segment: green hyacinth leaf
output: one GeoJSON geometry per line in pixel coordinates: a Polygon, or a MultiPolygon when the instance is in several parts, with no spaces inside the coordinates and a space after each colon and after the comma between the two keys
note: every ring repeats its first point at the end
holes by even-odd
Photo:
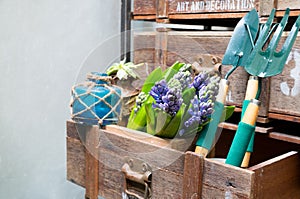
{"type": "Polygon", "coordinates": [[[179,127],[183,121],[182,119],[185,112],[186,105],[184,104],[182,104],[179,110],[175,116],[173,117],[164,130],[157,134],[156,135],[161,137],[168,138],[173,138],[177,135],[179,128],[179,127]]]}
{"type": "MultiPolygon", "coordinates": [[[[184,122],[188,120],[190,117],[190,115],[187,110],[188,110],[189,107],[193,105],[189,104],[190,105],[185,107],[185,111],[183,112],[182,121],[180,124],[179,131],[182,130],[184,130],[184,135],[182,136],[189,136],[189,135],[197,133],[198,129],[199,126],[195,123],[194,122],[191,126],[187,127],[185,126],[184,122]]],[[[183,135],[179,135],[180,137],[183,135]]]]}
{"type": "Polygon", "coordinates": [[[156,115],[154,109],[152,107],[152,103],[149,103],[145,104],[146,113],[147,123],[147,133],[148,133],[152,135],[156,134],[155,133],[156,119],[156,115]]]}
{"type": "Polygon", "coordinates": [[[163,76],[166,81],[169,82],[169,81],[180,69],[181,68],[185,65],[184,63],[176,62],[172,65],[172,66],[165,70],[163,76]]]}
{"type": "Polygon", "coordinates": [[[193,98],[194,98],[196,91],[197,90],[193,87],[191,88],[189,88],[185,89],[182,95],[184,105],[185,103],[186,105],[186,110],[185,110],[186,112],[188,107],[189,108],[190,103],[193,98]]]}
{"type": "Polygon", "coordinates": [[[157,68],[151,72],[147,78],[146,79],[143,86],[141,91],[145,93],[148,93],[155,84],[156,82],[160,81],[163,77],[163,73],[161,68],[159,67],[157,68]]]}
{"type": "Polygon", "coordinates": [[[159,135],[167,126],[171,120],[172,119],[171,115],[170,115],[162,110],[160,109],[154,109],[154,110],[156,114],[156,120],[155,135],[159,135]]]}
{"type": "Polygon", "coordinates": [[[127,128],[133,129],[136,130],[145,131],[146,123],[147,125],[146,112],[145,105],[142,105],[139,111],[135,112],[133,108],[128,121],[127,128]]]}
{"type": "Polygon", "coordinates": [[[142,105],[141,107],[137,112],[135,111],[136,105],[133,108],[130,114],[127,126],[127,128],[133,129],[135,130],[146,131],[147,119],[147,107],[149,106],[151,107],[154,100],[149,94],[146,100],[142,105]]]}
{"type": "Polygon", "coordinates": [[[233,114],[234,112],[235,106],[226,106],[225,105],[223,114],[225,114],[225,120],[229,119],[233,114]]]}

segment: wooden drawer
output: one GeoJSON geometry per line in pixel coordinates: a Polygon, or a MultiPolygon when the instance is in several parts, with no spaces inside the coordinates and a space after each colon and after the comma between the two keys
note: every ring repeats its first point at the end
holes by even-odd
{"type": "MultiPolygon", "coordinates": [[[[125,190],[125,178],[122,169],[128,158],[133,162],[138,159],[142,161],[151,168],[152,174],[151,186],[152,198],[208,198],[277,198],[297,198],[300,193],[300,163],[299,154],[292,150],[299,149],[298,145],[290,144],[280,141],[270,139],[267,134],[257,134],[255,142],[255,151],[252,157],[250,168],[244,169],[225,164],[213,159],[201,157],[192,152],[181,151],[172,148],[174,140],[161,139],[144,133],[117,126],[107,126],[106,130],[99,130],[98,126],[86,126],[67,121],[67,179],[86,188],[86,197],[93,199],[100,195],[105,198],[122,198],[125,190]]],[[[216,157],[225,158],[228,151],[234,132],[224,129],[215,150],[216,157]]]]}

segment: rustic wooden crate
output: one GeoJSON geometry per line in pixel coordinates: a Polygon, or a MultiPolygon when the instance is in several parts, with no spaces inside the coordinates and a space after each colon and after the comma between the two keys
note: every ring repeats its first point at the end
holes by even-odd
{"type": "MultiPolygon", "coordinates": [[[[297,146],[268,138],[267,134],[260,134],[256,137],[256,141],[258,148],[256,155],[253,155],[253,159],[252,166],[247,169],[243,169],[229,165],[227,165],[215,160],[201,157],[192,152],[186,152],[172,149],[171,141],[152,136],[141,132],[131,130],[118,126],[107,126],[106,130],[99,130],[98,126],[85,126],[69,121],[67,123],[67,179],[86,188],[86,197],[92,199],[97,198],[98,194],[108,199],[113,198],[122,198],[122,193],[124,193],[124,183],[125,179],[121,168],[126,162],[126,157],[142,160],[152,168],[152,198],[175,198],[173,199],[190,198],[297,198],[300,194],[300,172],[299,168],[300,164],[299,154],[293,151],[297,146]],[[271,147],[268,149],[262,146],[273,146],[276,144],[277,148],[271,147]]],[[[234,133],[224,130],[215,149],[217,156],[223,158],[227,152],[234,133]]]]}
{"type": "Polygon", "coordinates": [[[194,0],[134,0],[133,17],[138,20],[153,20],[168,19],[172,20],[181,19],[229,19],[240,18],[244,16],[244,14],[254,8],[258,10],[260,17],[268,16],[272,8],[277,8],[276,16],[282,17],[286,8],[291,8],[291,16],[296,16],[300,14],[300,5],[299,1],[289,0],[227,0],[221,0],[217,1],[213,0],[202,0],[198,1],[194,0]]]}

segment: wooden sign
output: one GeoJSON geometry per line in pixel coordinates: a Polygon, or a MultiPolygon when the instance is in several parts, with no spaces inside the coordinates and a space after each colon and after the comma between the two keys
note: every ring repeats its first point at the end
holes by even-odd
{"type": "Polygon", "coordinates": [[[173,1],[169,1],[169,14],[176,13],[189,13],[210,12],[227,12],[244,11],[248,11],[254,8],[255,8],[255,0],[199,0],[171,0],[173,1]]]}

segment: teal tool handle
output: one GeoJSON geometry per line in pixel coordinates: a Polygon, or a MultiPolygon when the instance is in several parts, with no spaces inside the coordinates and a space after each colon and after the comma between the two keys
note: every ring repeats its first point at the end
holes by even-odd
{"type": "Polygon", "coordinates": [[[254,126],[243,122],[240,122],[238,126],[238,129],[236,133],[231,146],[225,163],[228,164],[240,167],[241,165],[250,140],[252,136],[253,132],[255,128],[254,126]]]}
{"type": "Polygon", "coordinates": [[[229,82],[225,79],[221,79],[219,86],[219,92],[215,102],[214,103],[214,111],[211,118],[212,120],[209,124],[205,126],[200,135],[196,143],[196,146],[195,153],[199,154],[205,157],[206,157],[211,148],[214,141],[215,140],[218,128],[218,124],[223,120],[224,122],[225,117],[222,119],[224,104],[226,97],[228,89],[228,86],[229,82]]]}
{"type": "Polygon", "coordinates": [[[196,146],[198,146],[206,148],[208,150],[210,150],[215,139],[216,134],[219,123],[224,121],[225,117],[223,116],[224,104],[220,103],[221,102],[216,101],[214,105],[214,111],[212,115],[212,121],[204,127],[204,128],[201,132],[199,137],[196,143],[196,146]]]}
{"type": "Polygon", "coordinates": [[[255,128],[252,133],[252,135],[247,148],[246,152],[251,152],[252,153],[254,148],[254,144],[255,134],[255,128]]]}
{"type": "Polygon", "coordinates": [[[238,128],[229,151],[227,158],[225,163],[230,164],[236,166],[241,166],[244,156],[248,146],[254,130],[255,130],[255,124],[258,114],[260,103],[261,102],[255,99],[251,99],[247,107],[246,111],[244,111],[243,117],[241,121],[238,126],[238,128]]]}

